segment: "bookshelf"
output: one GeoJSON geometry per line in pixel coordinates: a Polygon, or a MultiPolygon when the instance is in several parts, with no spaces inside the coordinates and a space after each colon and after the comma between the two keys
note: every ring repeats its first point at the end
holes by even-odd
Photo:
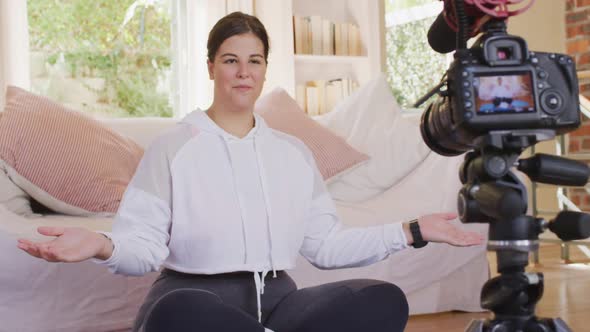
{"type": "Polygon", "coordinates": [[[319,110],[314,105],[308,110],[311,115],[330,111],[334,103],[350,94],[357,87],[365,83],[378,74],[382,68],[382,27],[383,0],[290,0],[292,11],[291,27],[294,35],[294,72],[295,96],[301,106],[305,109],[309,106],[309,98],[302,86],[310,87],[314,90],[316,85],[326,84],[332,80],[343,80],[345,87],[343,93],[336,96],[331,92],[327,102],[325,94],[330,89],[325,87],[320,88],[318,92],[321,96],[319,110]],[[300,40],[307,32],[310,36],[306,43],[300,40]],[[302,30],[302,21],[307,23],[302,30]],[[326,34],[331,30],[331,36],[326,34]],[[331,25],[328,29],[325,25],[331,25]]]}
{"type": "Polygon", "coordinates": [[[384,0],[256,0],[255,5],[255,13],[267,27],[271,41],[271,50],[265,90],[270,90],[277,86],[284,88],[292,97],[296,97],[297,86],[313,81],[328,81],[336,79],[348,78],[360,86],[379,75],[384,70],[384,0]],[[293,17],[319,17],[332,23],[349,23],[358,27],[358,45],[355,49],[359,55],[328,55],[296,54],[294,23],[293,17]]]}

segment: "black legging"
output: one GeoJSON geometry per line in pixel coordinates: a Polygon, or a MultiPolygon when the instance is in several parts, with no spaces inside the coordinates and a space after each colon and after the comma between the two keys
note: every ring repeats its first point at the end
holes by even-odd
{"type": "MultiPolygon", "coordinates": [[[[262,300],[263,310],[262,323],[268,328],[276,332],[352,331],[389,332],[403,331],[408,318],[408,305],[404,294],[396,285],[382,281],[363,279],[342,281],[296,290],[292,280],[285,272],[280,272],[277,279],[267,275],[265,291],[262,300]]],[[[192,331],[261,332],[265,329],[258,321],[254,283],[252,273],[237,273],[208,276],[200,275],[191,275],[165,270],[155,283],[139,313],[134,331],[153,332],[187,332],[192,331]]]]}

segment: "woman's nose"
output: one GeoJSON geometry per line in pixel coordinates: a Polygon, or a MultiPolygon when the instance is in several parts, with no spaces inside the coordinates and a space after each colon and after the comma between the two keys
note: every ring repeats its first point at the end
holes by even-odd
{"type": "Polygon", "coordinates": [[[238,69],[238,73],[237,74],[239,78],[245,78],[249,76],[249,70],[247,64],[240,64],[238,69]]]}

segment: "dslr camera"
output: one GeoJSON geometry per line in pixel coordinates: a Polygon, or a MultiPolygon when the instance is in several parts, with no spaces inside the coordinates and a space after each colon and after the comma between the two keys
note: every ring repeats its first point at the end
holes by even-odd
{"type": "Polygon", "coordinates": [[[542,129],[553,129],[557,135],[574,129],[580,125],[578,87],[575,64],[570,56],[562,54],[535,52],[529,52],[525,39],[507,34],[503,22],[488,22],[485,33],[470,49],[457,50],[454,60],[446,74],[446,91],[440,92],[442,96],[428,107],[423,114],[421,130],[425,143],[434,151],[445,156],[454,156],[475,148],[474,142],[479,137],[493,130],[542,129]]]}

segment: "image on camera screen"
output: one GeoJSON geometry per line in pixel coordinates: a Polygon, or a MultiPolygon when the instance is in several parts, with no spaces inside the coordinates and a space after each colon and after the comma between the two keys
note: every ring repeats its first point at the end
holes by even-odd
{"type": "Polygon", "coordinates": [[[521,113],[526,113],[535,112],[535,107],[533,94],[531,73],[516,74],[495,76],[483,75],[475,77],[473,83],[475,91],[475,102],[478,114],[521,113]]]}

